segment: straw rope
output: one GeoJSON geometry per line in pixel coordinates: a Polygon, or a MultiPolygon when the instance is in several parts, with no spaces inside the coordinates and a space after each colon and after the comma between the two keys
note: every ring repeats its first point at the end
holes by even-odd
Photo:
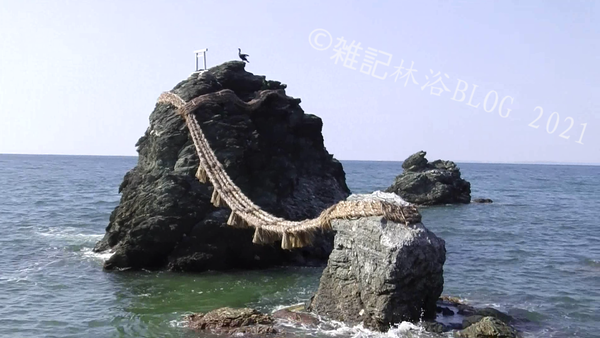
{"type": "Polygon", "coordinates": [[[171,92],[166,92],[160,95],[158,102],[175,106],[178,113],[184,118],[195,146],[200,162],[196,175],[199,181],[203,183],[211,182],[214,188],[211,203],[217,207],[228,207],[232,210],[227,225],[245,228],[250,227],[255,229],[253,242],[259,244],[271,243],[281,240],[281,248],[288,249],[301,247],[311,244],[316,230],[331,230],[331,220],[338,219],[351,219],[372,216],[381,216],[391,221],[408,225],[420,222],[421,216],[415,206],[402,206],[397,204],[379,200],[367,201],[363,200],[351,201],[342,201],[323,211],[317,218],[300,221],[290,221],[273,215],[263,210],[249,199],[231,179],[215,156],[193,112],[200,107],[210,103],[215,104],[230,102],[246,111],[251,111],[257,108],[267,99],[272,96],[286,97],[282,90],[265,90],[260,92],[256,98],[248,102],[241,101],[233,91],[227,89],[199,96],[187,102],[177,95],[171,92]]]}

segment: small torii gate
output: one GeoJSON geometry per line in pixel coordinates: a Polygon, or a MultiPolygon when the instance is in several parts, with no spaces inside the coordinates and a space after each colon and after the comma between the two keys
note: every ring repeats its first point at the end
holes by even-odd
{"type": "Polygon", "coordinates": [[[194,51],[195,57],[195,72],[201,72],[207,70],[206,61],[206,52],[208,51],[208,47],[204,49],[194,51]],[[199,58],[202,57],[203,61],[203,65],[204,65],[203,69],[199,69],[199,58]]]}

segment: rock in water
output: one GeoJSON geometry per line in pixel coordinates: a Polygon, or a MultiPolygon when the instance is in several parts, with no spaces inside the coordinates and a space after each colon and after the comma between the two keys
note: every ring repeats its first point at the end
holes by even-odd
{"type": "Polygon", "coordinates": [[[237,309],[225,307],[211,311],[205,314],[201,313],[190,315],[186,317],[189,327],[196,330],[208,331],[215,334],[232,336],[236,336],[249,334],[256,335],[262,335],[276,333],[278,332],[273,327],[274,321],[272,317],[261,313],[256,310],[248,308],[237,309]]]}
{"type": "MultiPolygon", "coordinates": [[[[436,315],[436,302],[443,291],[443,265],[445,261],[445,242],[419,223],[408,226],[387,221],[380,217],[368,217],[354,220],[336,220],[331,223],[337,232],[335,237],[334,248],[321,278],[319,287],[309,306],[309,310],[325,317],[352,325],[362,323],[367,327],[382,331],[388,330],[390,325],[404,321],[417,321],[421,319],[434,319],[436,315]]],[[[353,195],[348,199],[361,198],[375,198],[371,195],[353,195]]],[[[395,194],[378,194],[387,195],[400,200],[395,194]]]]}
{"type": "MultiPolygon", "coordinates": [[[[233,268],[261,268],[275,265],[324,263],[332,248],[333,234],[320,236],[312,247],[285,252],[276,245],[269,246],[253,245],[253,229],[236,229],[225,225],[231,211],[227,208],[215,208],[210,202],[213,185],[200,183],[195,176],[199,163],[195,148],[184,121],[173,106],[161,103],[156,106],[150,117],[150,127],[137,143],[139,157],[137,166],[126,174],[119,190],[122,194],[120,203],[111,214],[105,236],[95,247],[95,251],[114,250],[114,254],[105,264],[105,268],[167,268],[183,271],[223,270],[233,268]]],[[[326,151],[322,134],[322,122],[319,117],[304,113],[299,104],[299,99],[274,96],[265,101],[256,109],[249,112],[229,103],[210,105],[197,109],[194,113],[218,159],[232,179],[253,202],[272,214],[291,220],[301,220],[318,216],[322,210],[346,198],[349,194],[342,165],[326,151]]],[[[262,89],[285,89],[285,85],[245,71],[243,62],[233,61],[214,67],[198,75],[194,74],[176,86],[172,91],[186,101],[201,95],[225,89],[232,89],[240,99],[247,101],[255,97],[262,89]]]]}
{"type": "Polygon", "coordinates": [[[484,198],[476,198],[478,199],[474,199],[473,198],[472,203],[478,203],[483,204],[488,203],[492,203],[494,202],[490,199],[484,198]]]}
{"type": "Polygon", "coordinates": [[[482,319],[463,330],[457,333],[457,337],[470,338],[516,338],[520,336],[517,331],[502,321],[494,317],[483,317],[482,319]]]}
{"type": "Polygon", "coordinates": [[[438,160],[429,163],[425,157],[426,152],[420,151],[408,157],[402,165],[404,171],[401,175],[397,176],[394,182],[386,191],[396,193],[405,200],[411,203],[422,205],[453,204],[456,203],[470,203],[471,198],[470,193],[470,183],[461,178],[460,170],[454,162],[438,160]]]}

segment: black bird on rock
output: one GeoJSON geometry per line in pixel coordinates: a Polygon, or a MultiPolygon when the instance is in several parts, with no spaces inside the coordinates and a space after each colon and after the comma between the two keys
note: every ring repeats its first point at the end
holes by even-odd
{"type": "Polygon", "coordinates": [[[241,49],[239,47],[238,49],[238,54],[241,60],[245,61],[249,63],[249,60],[248,62],[247,57],[250,55],[244,54],[241,53],[241,49]]]}

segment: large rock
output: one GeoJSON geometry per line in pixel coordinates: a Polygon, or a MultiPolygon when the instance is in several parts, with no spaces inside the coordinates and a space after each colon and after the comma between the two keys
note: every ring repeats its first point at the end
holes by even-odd
{"type": "MultiPolygon", "coordinates": [[[[321,278],[319,287],[308,308],[320,315],[352,325],[362,323],[367,327],[382,331],[388,330],[391,324],[407,321],[418,321],[422,319],[436,319],[436,302],[443,289],[443,265],[445,261],[445,242],[419,223],[409,226],[388,221],[380,217],[368,217],[354,220],[336,220],[331,223],[337,232],[335,237],[334,248],[321,278]]],[[[374,198],[396,199],[398,203],[405,204],[397,195],[377,193],[373,195],[353,195],[348,199],[374,198]]]]}
{"type": "MultiPolygon", "coordinates": [[[[333,234],[318,237],[313,247],[284,252],[278,245],[264,246],[252,244],[253,229],[233,229],[225,225],[230,212],[228,208],[216,208],[210,204],[212,185],[199,183],[195,176],[199,161],[186,125],[173,106],[158,103],[150,116],[150,126],[137,143],[139,157],[137,166],[127,173],[119,189],[122,194],[121,202],[112,212],[105,236],[95,247],[96,251],[113,250],[114,254],[105,264],[105,268],[164,268],[187,271],[220,270],[234,268],[261,268],[275,265],[324,263],[332,248],[333,234]]],[[[264,101],[262,105],[251,112],[247,112],[230,103],[212,105],[198,109],[194,113],[217,157],[233,180],[251,200],[268,212],[290,220],[299,220],[316,217],[324,209],[346,198],[349,194],[342,165],[326,151],[321,131],[323,123],[319,117],[304,113],[299,105],[300,99],[275,96],[264,101]]],[[[231,88],[242,100],[251,100],[262,89],[284,89],[285,85],[245,71],[243,62],[232,61],[212,68],[200,75],[194,74],[177,85],[172,91],[187,101],[200,95],[231,88]]]]}
{"type": "Polygon", "coordinates": [[[429,163],[425,157],[426,152],[420,151],[408,157],[402,164],[404,171],[401,175],[397,176],[394,182],[386,191],[396,193],[408,202],[420,205],[429,205],[463,203],[470,203],[470,183],[461,178],[461,174],[459,169],[454,162],[438,160],[429,163]]]}

